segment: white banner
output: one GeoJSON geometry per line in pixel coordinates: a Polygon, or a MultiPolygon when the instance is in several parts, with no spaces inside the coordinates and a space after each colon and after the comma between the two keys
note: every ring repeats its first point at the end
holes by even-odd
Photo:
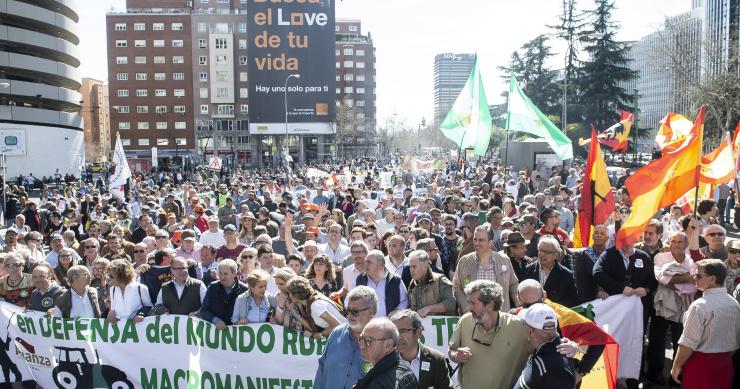
{"type": "MultiPolygon", "coordinates": [[[[217,388],[311,388],[320,356],[324,350],[325,342],[305,337],[293,330],[269,324],[253,324],[241,326],[231,326],[221,332],[213,325],[200,319],[174,315],[149,317],[139,324],[128,321],[113,325],[102,319],[65,319],[46,316],[39,312],[24,312],[16,306],[0,302],[0,358],[5,376],[0,376],[0,382],[37,381],[43,388],[217,388]]],[[[436,317],[423,319],[425,344],[446,354],[449,338],[457,322],[458,317],[436,317]]]]}

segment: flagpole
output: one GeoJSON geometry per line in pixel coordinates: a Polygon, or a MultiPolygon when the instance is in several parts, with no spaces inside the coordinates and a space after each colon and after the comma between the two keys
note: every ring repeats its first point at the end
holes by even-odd
{"type": "MultiPolygon", "coordinates": [[[[698,143],[699,141],[699,159],[697,163],[695,175],[695,185],[696,183],[695,193],[694,206],[693,219],[697,219],[698,201],[699,189],[701,169],[701,164],[703,141],[703,127],[702,130],[698,135],[699,137],[698,143]]],[[[700,112],[701,114],[701,107],[700,112]]]]}

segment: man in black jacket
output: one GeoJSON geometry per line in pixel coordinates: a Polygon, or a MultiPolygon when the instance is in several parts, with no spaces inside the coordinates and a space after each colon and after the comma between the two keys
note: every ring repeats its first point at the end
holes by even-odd
{"type": "Polygon", "coordinates": [[[550,236],[544,236],[539,240],[538,247],[538,256],[539,260],[528,265],[525,272],[525,278],[539,281],[543,286],[550,300],[567,307],[571,307],[577,305],[578,299],[577,291],[573,274],[571,271],[559,263],[557,259],[562,255],[562,249],[558,241],[554,238],[550,236]]]}
{"type": "Polygon", "coordinates": [[[237,296],[247,290],[248,286],[236,279],[237,263],[231,259],[223,259],[219,266],[219,281],[211,284],[208,287],[201,306],[200,315],[201,319],[208,321],[216,325],[219,330],[225,329],[227,325],[231,325],[231,318],[237,296]]]}
{"type": "Polygon", "coordinates": [[[450,381],[449,368],[445,356],[438,351],[423,345],[420,341],[423,331],[421,318],[418,313],[408,309],[394,312],[390,319],[398,329],[399,337],[397,347],[400,357],[400,362],[410,368],[419,383],[419,388],[452,388],[450,381]]]}
{"type": "Polygon", "coordinates": [[[383,388],[414,389],[418,388],[418,382],[412,371],[404,364],[400,362],[399,352],[395,350],[399,337],[399,333],[395,325],[388,318],[374,318],[368,322],[359,338],[363,359],[371,364],[372,368],[352,387],[356,389],[379,389],[383,388]]]}
{"type": "Polygon", "coordinates": [[[592,230],[593,244],[576,255],[574,274],[578,295],[578,304],[588,302],[598,298],[606,299],[609,295],[601,289],[597,288],[593,275],[593,268],[596,261],[606,248],[606,244],[608,241],[608,231],[605,225],[596,225],[592,230]]]}

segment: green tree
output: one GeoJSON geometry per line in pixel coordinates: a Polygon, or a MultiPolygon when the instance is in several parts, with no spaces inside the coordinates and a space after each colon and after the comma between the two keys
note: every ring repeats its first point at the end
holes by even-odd
{"type": "Polygon", "coordinates": [[[566,45],[564,56],[563,80],[562,85],[563,94],[561,104],[562,108],[561,121],[561,127],[566,129],[568,118],[568,104],[570,100],[569,96],[576,94],[575,79],[578,78],[578,48],[579,38],[585,27],[584,14],[576,10],[576,0],[562,0],[562,13],[558,18],[558,25],[547,26],[554,30],[554,36],[565,41],[566,45]]]}
{"type": "Polygon", "coordinates": [[[510,65],[498,67],[505,73],[504,79],[508,80],[512,75],[516,76],[524,92],[541,111],[546,114],[559,114],[560,108],[559,104],[561,91],[560,86],[554,81],[559,73],[545,66],[548,59],[554,55],[548,43],[547,35],[540,35],[530,41],[525,43],[519,51],[512,53],[510,65]]]}
{"type": "Polygon", "coordinates": [[[614,40],[620,25],[612,20],[615,6],[613,0],[596,0],[596,9],[585,12],[591,23],[591,27],[582,31],[579,39],[588,58],[581,62],[578,71],[579,75],[576,80],[577,94],[576,112],[580,117],[582,137],[590,130],[590,125],[594,124],[600,131],[619,121],[619,110],[633,111],[634,93],[625,89],[622,85],[638,77],[638,72],[632,70],[626,66],[632,61],[628,56],[629,47],[627,43],[614,40]]]}

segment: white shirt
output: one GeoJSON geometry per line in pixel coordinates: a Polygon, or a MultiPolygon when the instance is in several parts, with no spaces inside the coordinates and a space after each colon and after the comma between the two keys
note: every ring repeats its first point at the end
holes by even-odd
{"type": "MultiPolygon", "coordinates": [[[[81,296],[75,290],[70,288],[71,296],[71,301],[70,318],[95,318],[95,314],[86,288],[81,296]]],[[[54,309],[54,316],[63,316],[61,311],[57,306],[54,309]]]]}
{"type": "Polygon", "coordinates": [[[409,259],[405,257],[404,259],[398,267],[395,266],[389,256],[386,256],[385,261],[385,266],[388,271],[397,275],[400,277],[402,276],[403,268],[409,264],[409,259]]]}
{"type": "Polygon", "coordinates": [[[267,272],[270,276],[267,283],[266,288],[267,292],[275,296],[279,293],[279,290],[275,282],[274,276],[277,272],[277,267],[273,266],[271,270],[269,272],[265,269],[261,269],[267,272]]]}
{"type": "Polygon", "coordinates": [[[150,295],[147,287],[135,281],[133,281],[125,286],[124,290],[116,286],[110,287],[111,310],[116,312],[116,317],[120,320],[132,319],[143,306],[152,306],[150,295]]]}
{"type": "MultiPolygon", "coordinates": [[[[387,308],[385,304],[385,290],[386,276],[384,275],[378,284],[375,284],[372,278],[368,277],[368,287],[372,288],[376,293],[378,304],[377,311],[374,317],[384,317],[388,315],[387,308]]],[[[409,307],[407,290],[403,282],[399,282],[399,288],[400,298],[398,306],[395,308],[396,310],[405,309],[409,307]]]]}
{"type": "Polygon", "coordinates": [[[209,230],[201,234],[199,241],[200,245],[210,245],[216,248],[218,248],[226,244],[225,238],[224,237],[223,230],[220,229],[216,232],[212,232],[209,230]]]}
{"type": "Polygon", "coordinates": [[[327,255],[332,262],[337,265],[341,265],[344,259],[351,255],[349,246],[340,243],[335,251],[330,247],[329,242],[325,244],[319,244],[319,253],[322,254],[327,255]]]}
{"type": "Polygon", "coordinates": [[[320,316],[324,313],[328,312],[336,319],[338,320],[340,324],[346,323],[347,319],[338,311],[334,305],[327,301],[318,299],[311,304],[311,315],[314,322],[318,327],[324,328],[328,328],[330,324],[320,316]]]}
{"type": "MultiPolygon", "coordinates": [[[[173,281],[178,299],[182,297],[183,292],[186,285],[183,283],[182,285],[173,279],[173,281]]],[[[207,289],[202,282],[200,285],[200,300],[202,304],[202,302],[206,293],[207,289]]],[[[157,296],[156,305],[163,304],[162,289],[161,287],[157,296]]]]}
{"type": "Polygon", "coordinates": [[[347,291],[350,291],[356,287],[356,278],[364,272],[357,270],[354,263],[347,267],[342,270],[343,284],[346,287],[347,291]]]}
{"type": "Polygon", "coordinates": [[[400,362],[409,368],[417,378],[417,382],[419,380],[420,370],[421,361],[420,360],[420,345],[417,350],[417,353],[415,358],[411,361],[407,361],[402,357],[399,354],[400,360],[400,362]]]}

